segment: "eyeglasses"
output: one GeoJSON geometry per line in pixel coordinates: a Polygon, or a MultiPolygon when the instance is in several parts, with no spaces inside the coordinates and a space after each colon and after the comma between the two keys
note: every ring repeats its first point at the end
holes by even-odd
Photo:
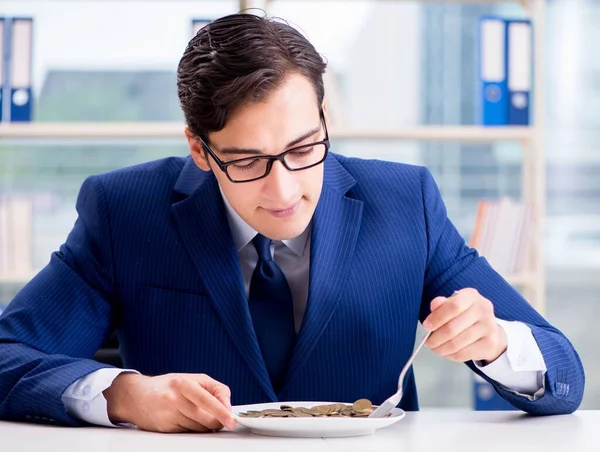
{"type": "Polygon", "coordinates": [[[323,113],[321,110],[320,115],[325,133],[325,137],[323,140],[295,147],[288,150],[275,156],[267,155],[258,155],[226,162],[220,160],[201,137],[198,137],[206,150],[216,162],[219,167],[227,176],[231,182],[238,183],[250,182],[267,177],[273,166],[274,162],[279,161],[283,164],[286,169],[290,171],[301,171],[321,164],[325,159],[328,153],[330,145],[328,133],[323,113]]]}

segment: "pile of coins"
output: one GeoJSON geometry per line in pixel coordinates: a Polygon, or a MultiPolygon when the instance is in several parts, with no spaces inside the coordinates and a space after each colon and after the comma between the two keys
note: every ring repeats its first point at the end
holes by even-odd
{"type": "Polygon", "coordinates": [[[238,414],[242,417],[259,418],[311,417],[349,417],[366,418],[373,411],[373,407],[371,401],[364,399],[359,399],[351,405],[341,404],[335,404],[319,405],[308,408],[300,407],[294,407],[286,405],[281,405],[280,409],[268,409],[260,411],[249,411],[238,414]]]}

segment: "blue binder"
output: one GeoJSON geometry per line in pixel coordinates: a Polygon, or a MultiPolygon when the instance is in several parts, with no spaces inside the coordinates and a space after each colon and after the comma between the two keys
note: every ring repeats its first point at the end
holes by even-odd
{"type": "Polygon", "coordinates": [[[479,26],[479,67],[480,93],[480,123],[485,126],[505,126],[508,122],[508,103],[507,72],[507,22],[502,18],[491,16],[480,17],[479,26]]]}
{"type": "Polygon", "coordinates": [[[6,30],[5,23],[5,19],[2,17],[0,17],[0,123],[5,116],[4,111],[8,106],[5,105],[4,100],[6,96],[4,94],[4,89],[6,86],[8,51],[6,44],[5,32],[6,30]]]}
{"type": "Polygon", "coordinates": [[[531,21],[527,20],[508,20],[507,24],[508,46],[508,61],[507,65],[508,71],[507,83],[509,96],[508,121],[509,125],[518,125],[525,126],[530,124],[530,111],[532,80],[532,32],[531,21]]]}
{"type": "Polygon", "coordinates": [[[15,122],[31,121],[33,107],[32,74],[33,20],[30,18],[12,18],[9,22],[8,26],[9,30],[8,39],[10,63],[9,67],[10,121],[15,122]]]}

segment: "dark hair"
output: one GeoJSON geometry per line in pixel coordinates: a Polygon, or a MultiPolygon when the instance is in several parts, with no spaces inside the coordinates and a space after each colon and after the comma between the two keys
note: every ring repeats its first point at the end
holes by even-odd
{"type": "Polygon", "coordinates": [[[305,76],[314,86],[319,107],[324,99],[323,74],[327,65],[313,46],[301,33],[287,23],[253,14],[239,13],[219,18],[204,26],[189,43],[179,63],[177,73],[178,96],[188,127],[193,134],[206,139],[209,132],[221,130],[225,126],[228,117],[236,107],[264,100],[281,84],[287,75],[295,73],[305,76]]]}

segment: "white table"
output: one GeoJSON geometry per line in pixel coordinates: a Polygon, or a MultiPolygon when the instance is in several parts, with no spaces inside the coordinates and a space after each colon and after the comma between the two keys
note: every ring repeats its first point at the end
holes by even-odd
{"type": "Polygon", "coordinates": [[[579,411],[572,415],[541,417],[531,417],[518,412],[481,412],[446,410],[425,411],[408,413],[403,420],[394,425],[378,431],[373,435],[353,438],[321,439],[277,438],[256,436],[239,427],[235,432],[225,431],[209,434],[161,434],[129,429],[116,429],[100,427],[72,428],[5,422],[0,422],[0,452],[58,452],[75,451],[98,452],[155,452],[159,451],[196,452],[219,451],[263,452],[267,451],[290,452],[350,451],[407,452],[431,451],[448,452],[452,451],[471,452],[521,451],[528,452],[575,452],[600,451],[600,411],[579,411]]]}

